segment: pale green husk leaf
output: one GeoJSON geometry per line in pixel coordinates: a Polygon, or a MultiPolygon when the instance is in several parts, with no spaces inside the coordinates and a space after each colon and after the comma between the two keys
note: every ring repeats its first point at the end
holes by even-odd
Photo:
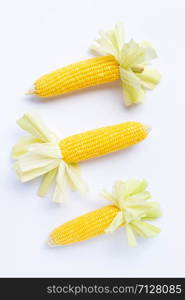
{"type": "Polygon", "coordinates": [[[12,148],[12,157],[16,160],[14,164],[14,168],[22,182],[26,182],[43,175],[39,190],[38,192],[39,196],[45,196],[53,183],[55,183],[55,188],[53,198],[53,202],[63,202],[65,197],[67,184],[68,182],[75,190],[79,190],[84,193],[87,189],[86,185],[82,179],[80,173],[78,166],[76,165],[66,163],[62,158],[62,152],[59,146],[59,138],[49,130],[47,128],[37,115],[33,114],[26,114],[16,122],[24,130],[29,133],[29,136],[24,137],[12,148]]]}
{"type": "Polygon", "coordinates": [[[102,55],[112,55],[116,60],[120,66],[120,76],[122,81],[123,91],[125,102],[127,106],[129,106],[143,101],[145,94],[146,90],[153,90],[160,81],[161,76],[157,70],[147,67],[150,62],[157,57],[156,51],[154,49],[148,42],[137,43],[132,39],[127,43],[124,42],[124,31],[122,23],[118,23],[113,30],[104,31],[100,31],[100,38],[95,41],[91,48],[98,53],[102,55]]]}
{"type": "Polygon", "coordinates": [[[125,226],[129,245],[134,246],[136,245],[136,235],[139,235],[145,238],[153,237],[160,232],[160,229],[153,225],[144,221],[151,220],[155,220],[161,216],[161,212],[160,207],[158,202],[148,201],[151,197],[151,194],[146,190],[148,185],[146,180],[138,180],[132,179],[126,182],[121,181],[117,181],[114,186],[111,194],[104,191],[102,196],[119,208],[119,211],[111,223],[105,231],[107,233],[112,233],[121,226],[125,226]]]}

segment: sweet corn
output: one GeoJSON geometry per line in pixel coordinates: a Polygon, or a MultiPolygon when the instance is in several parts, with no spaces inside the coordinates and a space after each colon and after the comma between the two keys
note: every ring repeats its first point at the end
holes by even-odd
{"type": "Polygon", "coordinates": [[[78,190],[84,193],[87,189],[87,187],[81,176],[78,166],[78,162],[97,157],[131,146],[143,140],[148,134],[148,127],[138,122],[128,122],[116,125],[101,128],[81,133],[59,140],[57,136],[46,127],[44,123],[40,120],[39,116],[34,114],[26,114],[16,122],[24,130],[29,133],[29,136],[21,138],[19,142],[13,147],[12,156],[16,161],[14,165],[15,170],[22,182],[26,182],[38,177],[44,175],[39,191],[39,196],[44,196],[48,191],[50,186],[55,182],[56,186],[54,193],[53,200],[55,202],[62,202],[65,197],[66,184],[69,183],[74,190],[78,190]]]}
{"type": "Polygon", "coordinates": [[[80,89],[97,85],[116,80],[121,79],[124,98],[126,106],[130,106],[142,102],[147,90],[153,90],[160,81],[160,75],[157,71],[148,67],[152,60],[157,57],[156,51],[147,42],[137,43],[132,39],[127,43],[125,44],[123,24],[119,23],[115,25],[114,30],[102,31],[100,32],[100,36],[93,44],[91,49],[102,56],[75,63],[40,77],[26,93],[27,94],[34,94],[40,97],[48,97],[60,95],[80,89]]]}
{"type": "Polygon", "coordinates": [[[116,80],[120,78],[119,66],[113,56],[109,55],[110,56],[105,56],[89,59],[76,63],[70,65],[56,70],[39,78],[35,83],[32,91],[28,91],[28,93],[33,93],[40,97],[47,97],[60,95],[69,92],[76,90],[109,82],[116,80]]]}
{"type": "Polygon", "coordinates": [[[141,180],[131,179],[125,182],[121,181],[115,182],[111,193],[104,191],[102,196],[110,202],[111,201],[113,205],[106,206],[77,218],[62,225],[57,228],[50,234],[48,242],[50,246],[66,245],[86,240],[97,236],[104,233],[112,233],[121,227],[124,226],[126,230],[128,242],[130,246],[137,246],[136,236],[141,236],[144,238],[148,238],[156,236],[160,231],[160,229],[152,224],[151,224],[146,221],[153,221],[161,216],[161,210],[158,202],[152,201],[147,201],[151,198],[151,194],[147,190],[147,180],[141,180]]]}
{"type": "Polygon", "coordinates": [[[55,229],[50,235],[48,242],[50,246],[66,245],[86,240],[95,237],[104,233],[105,229],[109,226],[116,215],[120,211],[117,207],[113,205],[109,205],[101,208],[92,212],[86,214],[70,221],[69,221],[55,229]]]}
{"type": "Polygon", "coordinates": [[[148,128],[142,124],[138,122],[128,122],[115,125],[109,126],[85,132],[71,136],[61,140],[59,144],[62,152],[62,156],[64,160],[69,163],[76,163],[85,160],[97,157],[119,150],[126,148],[135,144],[143,140],[147,136],[148,132],[148,128]]]}

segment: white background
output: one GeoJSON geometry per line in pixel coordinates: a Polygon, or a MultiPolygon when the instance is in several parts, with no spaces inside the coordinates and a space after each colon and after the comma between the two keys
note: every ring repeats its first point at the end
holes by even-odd
{"type": "Polygon", "coordinates": [[[0,114],[1,128],[0,174],[1,188],[0,211],[0,276],[19,276],[98,277],[184,276],[185,272],[185,198],[184,194],[185,178],[185,163],[184,159],[185,149],[185,97],[184,93],[185,79],[185,39],[184,35],[185,21],[185,1],[159,0],[152,1],[144,0],[137,1],[131,0],[34,0],[30,1],[20,0],[0,0],[0,47],[1,105],[0,114]],[[69,192],[68,201],[60,206],[51,202],[51,198],[40,198],[36,195],[39,179],[26,184],[21,184],[13,172],[10,154],[11,147],[23,133],[16,125],[15,121],[25,112],[37,110],[49,126],[59,131],[61,138],[82,131],[129,120],[137,120],[152,126],[152,131],[148,139],[132,148],[105,157],[82,163],[81,165],[84,176],[90,187],[90,194],[84,198],[77,193],[69,192]],[[33,97],[24,97],[24,92],[38,76],[61,66],[93,56],[88,49],[92,42],[97,37],[99,28],[111,29],[117,21],[124,21],[127,40],[133,37],[136,41],[149,40],[157,50],[159,57],[154,64],[162,74],[161,84],[154,91],[147,94],[145,103],[130,109],[124,107],[120,82],[113,83],[64,96],[52,101],[41,101],[33,97]],[[145,178],[149,181],[154,200],[160,201],[164,215],[156,224],[162,228],[161,234],[154,239],[140,240],[137,248],[130,248],[127,244],[124,228],[109,236],[105,235],[85,242],[66,247],[49,248],[46,243],[48,235],[53,228],[70,219],[109,203],[98,195],[104,187],[109,190],[117,179],[127,179],[132,178],[145,178]]]}

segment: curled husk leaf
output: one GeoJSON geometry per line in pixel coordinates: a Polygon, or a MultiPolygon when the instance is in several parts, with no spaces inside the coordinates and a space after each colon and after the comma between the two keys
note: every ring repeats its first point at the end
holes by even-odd
{"type": "Polygon", "coordinates": [[[160,217],[161,213],[160,207],[158,202],[148,201],[151,197],[150,193],[147,190],[147,184],[146,180],[137,180],[133,179],[126,182],[119,181],[114,185],[113,189],[112,194],[105,192],[103,193],[103,197],[110,201],[119,208],[119,211],[105,232],[110,234],[123,225],[126,227],[127,236],[129,245],[134,246],[136,245],[136,235],[143,236],[141,237],[147,238],[155,236],[156,234],[160,232],[159,228],[145,221],[152,221],[160,217]]]}
{"type": "Polygon", "coordinates": [[[120,67],[120,76],[122,81],[123,91],[125,102],[127,106],[129,106],[143,101],[146,91],[154,89],[156,85],[160,82],[161,77],[158,71],[154,69],[148,67],[151,61],[157,57],[155,49],[147,42],[136,43],[132,38],[128,43],[125,43],[124,36],[123,24],[118,22],[113,30],[105,31],[100,31],[100,38],[95,41],[91,48],[98,53],[102,55],[110,55],[114,56],[120,67]]]}
{"type": "Polygon", "coordinates": [[[77,164],[70,164],[64,161],[62,157],[62,151],[59,146],[59,138],[47,128],[36,114],[31,114],[27,113],[21,118],[17,122],[18,125],[29,134],[28,136],[21,138],[17,144],[13,147],[12,156],[16,161],[14,164],[14,168],[22,182],[26,182],[38,177],[43,176],[40,187],[38,192],[39,196],[45,196],[53,182],[55,184],[53,199],[54,202],[63,202],[65,197],[67,183],[69,183],[73,190],[80,190],[83,194],[87,188],[81,177],[79,168],[77,164]]]}

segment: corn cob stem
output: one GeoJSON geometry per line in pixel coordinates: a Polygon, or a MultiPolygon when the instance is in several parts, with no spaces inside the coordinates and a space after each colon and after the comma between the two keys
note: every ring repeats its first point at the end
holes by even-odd
{"type": "Polygon", "coordinates": [[[56,70],[39,78],[35,83],[32,89],[28,90],[27,94],[35,94],[40,97],[48,97],[60,95],[68,92],[109,82],[114,81],[120,78],[119,66],[114,57],[109,55],[109,56],[96,57],[91,59],[84,60],[56,70]]]}
{"type": "Polygon", "coordinates": [[[63,245],[67,245],[78,242],[86,240],[97,236],[103,234],[106,228],[110,225],[112,221],[115,217],[119,210],[116,206],[112,205],[108,205],[92,212],[86,214],[70,221],[62,225],[57,228],[51,233],[49,237],[48,244],[51,246],[63,245]]]}

